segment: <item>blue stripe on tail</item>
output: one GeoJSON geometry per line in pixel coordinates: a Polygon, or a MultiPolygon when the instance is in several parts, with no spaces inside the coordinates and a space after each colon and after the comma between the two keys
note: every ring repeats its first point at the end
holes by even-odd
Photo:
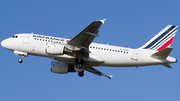
{"type": "Polygon", "coordinates": [[[176,33],[173,32],[175,31],[179,28],[177,28],[175,29],[165,37],[155,45],[150,49],[152,49],[160,44],[160,43],[166,39],[166,40],[169,40],[167,39],[166,38],[170,36],[172,36],[176,33]],[[172,35],[170,34],[175,33],[172,35]]]}
{"type": "MultiPolygon", "coordinates": [[[[143,48],[145,49],[149,49],[151,47],[163,37],[173,29],[177,26],[172,26],[168,29],[162,34],[152,42],[147,46],[143,48]]],[[[176,30],[175,28],[174,32],[176,30]]],[[[171,33],[168,35],[169,36],[171,33]]]]}

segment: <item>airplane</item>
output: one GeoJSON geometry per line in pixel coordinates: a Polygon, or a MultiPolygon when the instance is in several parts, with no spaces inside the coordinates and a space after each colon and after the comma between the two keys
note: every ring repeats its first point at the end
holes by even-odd
{"type": "Polygon", "coordinates": [[[51,72],[61,74],[66,74],[70,72],[78,72],[79,77],[84,77],[84,70],[95,74],[99,76],[104,76],[110,79],[113,75],[109,76],[92,67],[102,66],[115,67],[134,67],[154,65],[162,65],[168,68],[173,68],[168,64],[172,63],[176,63],[177,59],[169,56],[169,55],[173,48],[170,47],[171,44],[178,29],[178,26],[172,25],[167,26],[161,31],[141,47],[135,49],[116,46],[106,44],[94,43],[92,42],[95,37],[99,37],[98,30],[103,23],[104,25],[105,19],[101,20],[97,20],[93,22],[84,29],[81,32],[71,39],[62,38],[49,36],[30,33],[24,33],[16,34],[11,37],[6,39],[1,42],[2,47],[14,52],[14,54],[22,56],[22,58],[19,58],[17,62],[22,63],[23,59],[29,55],[39,56],[49,58],[56,61],[51,61],[51,72]]]}

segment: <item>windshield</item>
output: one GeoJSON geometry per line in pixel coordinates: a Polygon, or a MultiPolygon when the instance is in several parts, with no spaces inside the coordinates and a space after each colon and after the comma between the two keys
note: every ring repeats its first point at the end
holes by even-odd
{"type": "Polygon", "coordinates": [[[17,37],[19,36],[16,35],[12,36],[12,38],[19,38],[17,37]]]}

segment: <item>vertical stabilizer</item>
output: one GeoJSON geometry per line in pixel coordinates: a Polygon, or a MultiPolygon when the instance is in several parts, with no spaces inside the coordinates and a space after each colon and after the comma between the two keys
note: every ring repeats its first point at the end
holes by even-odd
{"type": "Polygon", "coordinates": [[[170,46],[176,33],[178,29],[178,26],[170,25],[169,25],[166,27],[155,36],[140,48],[145,49],[147,49],[159,51],[167,47],[171,47],[170,46]]]}

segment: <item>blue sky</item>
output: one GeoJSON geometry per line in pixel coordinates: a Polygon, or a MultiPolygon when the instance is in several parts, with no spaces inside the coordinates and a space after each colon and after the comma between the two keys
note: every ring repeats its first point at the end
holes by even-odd
{"type": "MultiPolygon", "coordinates": [[[[0,0],[0,41],[13,35],[19,33],[32,33],[68,38],[72,38],[93,21],[107,18],[106,22],[100,27],[99,32],[100,37],[95,38],[94,42],[127,47],[136,48],[140,47],[165,27],[170,24],[176,25],[180,26],[180,12],[179,14],[180,6],[179,7],[180,1],[176,0],[153,0],[149,1],[139,0],[112,0],[89,0],[91,1],[83,0],[36,0],[0,0]]],[[[107,101],[180,101],[180,70],[179,62],[170,65],[174,68],[173,69],[169,69],[162,66],[151,66],[135,68],[136,67],[126,68],[97,67],[95,68],[108,75],[114,75],[111,80],[104,77],[99,77],[86,71],[83,78],[78,77],[76,72],[62,75],[53,73],[50,71],[51,59],[32,56],[26,57],[21,65],[17,61],[20,56],[17,56],[12,52],[0,47],[1,62],[0,71],[0,101],[60,101],[77,101],[81,100],[92,101],[100,100],[107,101]]],[[[179,59],[179,43],[180,31],[178,31],[173,41],[172,46],[174,48],[170,55],[179,59]]]]}

